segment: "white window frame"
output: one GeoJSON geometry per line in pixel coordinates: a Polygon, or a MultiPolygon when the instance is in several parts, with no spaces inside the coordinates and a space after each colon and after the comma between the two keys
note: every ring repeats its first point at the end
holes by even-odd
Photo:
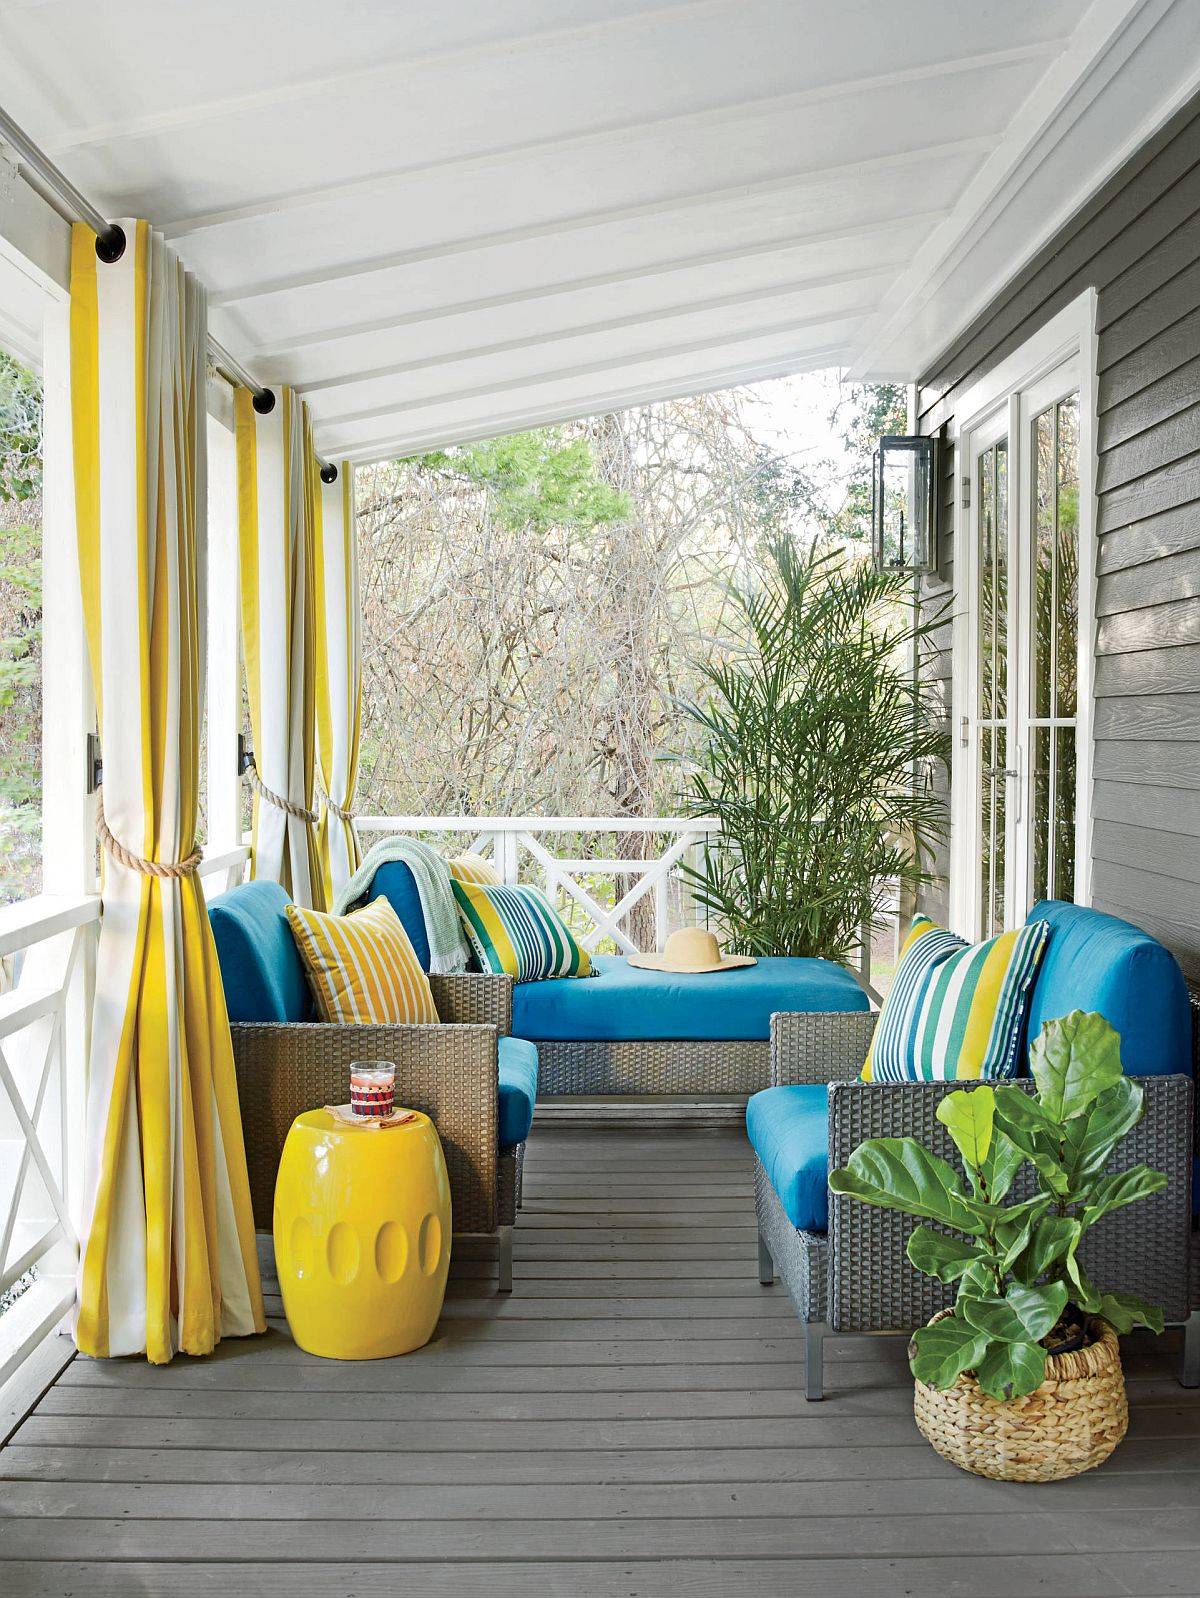
{"type": "MultiPolygon", "coordinates": [[[[953,713],[949,909],[951,928],[968,939],[977,938],[980,901],[977,836],[981,741],[972,731],[979,713],[978,550],[969,498],[973,492],[972,437],[1007,411],[1009,511],[1010,524],[1029,490],[1024,433],[1030,412],[1021,397],[1064,363],[1076,359],[1079,378],[1079,594],[1075,901],[1090,904],[1096,611],[1096,290],[1087,289],[960,396],[949,434],[955,450],[954,582],[952,662],[953,713]]],[[[1022,652],[1029,645],[1028,576],[1021,541],[1016,541],[1018,560],[1009,567],[1010,610],[1014,606],[1022,652]]],[[[1020,751],[1016,796],[1010,791],[1006,814],[1012,816],[1014,797],[1022,815],[1028,815],[1032,797],[1029,762],[1020,751]]]]}

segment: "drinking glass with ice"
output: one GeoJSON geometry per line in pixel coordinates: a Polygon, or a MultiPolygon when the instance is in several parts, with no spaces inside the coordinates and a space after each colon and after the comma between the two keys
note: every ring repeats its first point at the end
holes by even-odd
{"type": "Polygon", "coordinates": [[[394,1106],[394,1089],[395,1067],[391,1062],[379,1060],[365,1060],[350,1063],[350,1099],[353,1112],[360,1116],[386,1117],[392,1114],[394,1106]]]}

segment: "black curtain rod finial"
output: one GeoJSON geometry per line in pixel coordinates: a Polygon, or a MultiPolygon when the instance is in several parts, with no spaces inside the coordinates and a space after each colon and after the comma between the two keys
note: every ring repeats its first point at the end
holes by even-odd
{"type": "Polygon", "coordinates": [[[275,409],[276,397],[274,391],[268,388],[254,395],[252,401],[254,410],[261,415],[268,415],[275,409]]]}
{"type": "Polygon", "coordinates": [[[320,478],[323,483],[327,485],[331,485],[337,481],[338,475],[338,470],[337,466],[331,463],[327,463],[320,468],[320,478]]]}
{"type": "Polygon", "coordinates": [[[103,233],[97,235],[95,246],[96,254],[100,261],[106,264],[114,264],[121,259],[126,249],[127,239],[124,231],[119,225],[114,223],[103,233]]]}

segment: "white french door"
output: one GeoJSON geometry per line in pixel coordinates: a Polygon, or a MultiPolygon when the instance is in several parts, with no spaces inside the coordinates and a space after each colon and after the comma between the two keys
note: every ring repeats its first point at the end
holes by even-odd
{"type": "Polygon", "coordinates": [[[1041,339],[1009,361],[991,393],[975,391],[982,403],[959,433],[959,514],[955,556],[957,596],[954,685],[958,708],[953,795],[952,916],[958,931],[978,939],[1019,924],[1038,898],[1086,899],[1090,776],[1090,695],[1092,640],[1091,388],[1090,341],[1078,336],[1064,351],[1062,337],[1041,339]]]}

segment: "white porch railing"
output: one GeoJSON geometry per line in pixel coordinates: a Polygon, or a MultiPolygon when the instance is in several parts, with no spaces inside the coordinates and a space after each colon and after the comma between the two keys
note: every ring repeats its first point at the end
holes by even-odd
{"type": "Polygon", "coordinates": [[[37,1277],[0,1318],[0,1382],[4,1381],[62,1318],[72,1304],[78,1247],[73,1203],[77,1200],[87,1033],[91,1005],[93,954],[100,907],[96,897],[73,899],[44,895],[0,909],[0,958],[17,977],[0,999],[0,1294],[8,1293],[32,1269],[37,1277]]]}
{"type": "Polygon", "coordinates": [[[358,818],[357,829],[367,845],[375,835],[400,833],[462,838],[461,849],[490,856],[505,883],[536,880],[567,912],[584,946],[592,952],[608,938],[624,953],[640,952],[626,927],[630,913],[645,902],[653,903],[653,943],[659,948],[675,926],[703,922],[703,910],[695,904],[679,874],[680,863],[696,854],[704,839],[720,831],[717,820],[681,820],[677,818],[368,816],[358,818]],[[614,854],[608,840],[632,836],[644,839],[642,856],[628,858],[614,854]],[[565,837],[585,841],[579,853],[568,858],[554,852],[551,840],[565,837]],[[599,896],[598,880],[612,885],[608,903],[599,896]],[[589,838],[601,844],[593,853],[585,846],[589,838]]]}
{"type": "MultiPolygon", "coordinates": [[[[94,987],[94,951],[101,914],[100,897],[40,895],[0,909],[0,1299],[33,1271],[35,1278],[0,1315],[0,1386],[68,1313],[74,1302],[83,1153],[86,1065],[94,987]]],[[[219,890],[242,876],[249,851],[241,845],[205,854],[199,873],[219,890]]]]}

